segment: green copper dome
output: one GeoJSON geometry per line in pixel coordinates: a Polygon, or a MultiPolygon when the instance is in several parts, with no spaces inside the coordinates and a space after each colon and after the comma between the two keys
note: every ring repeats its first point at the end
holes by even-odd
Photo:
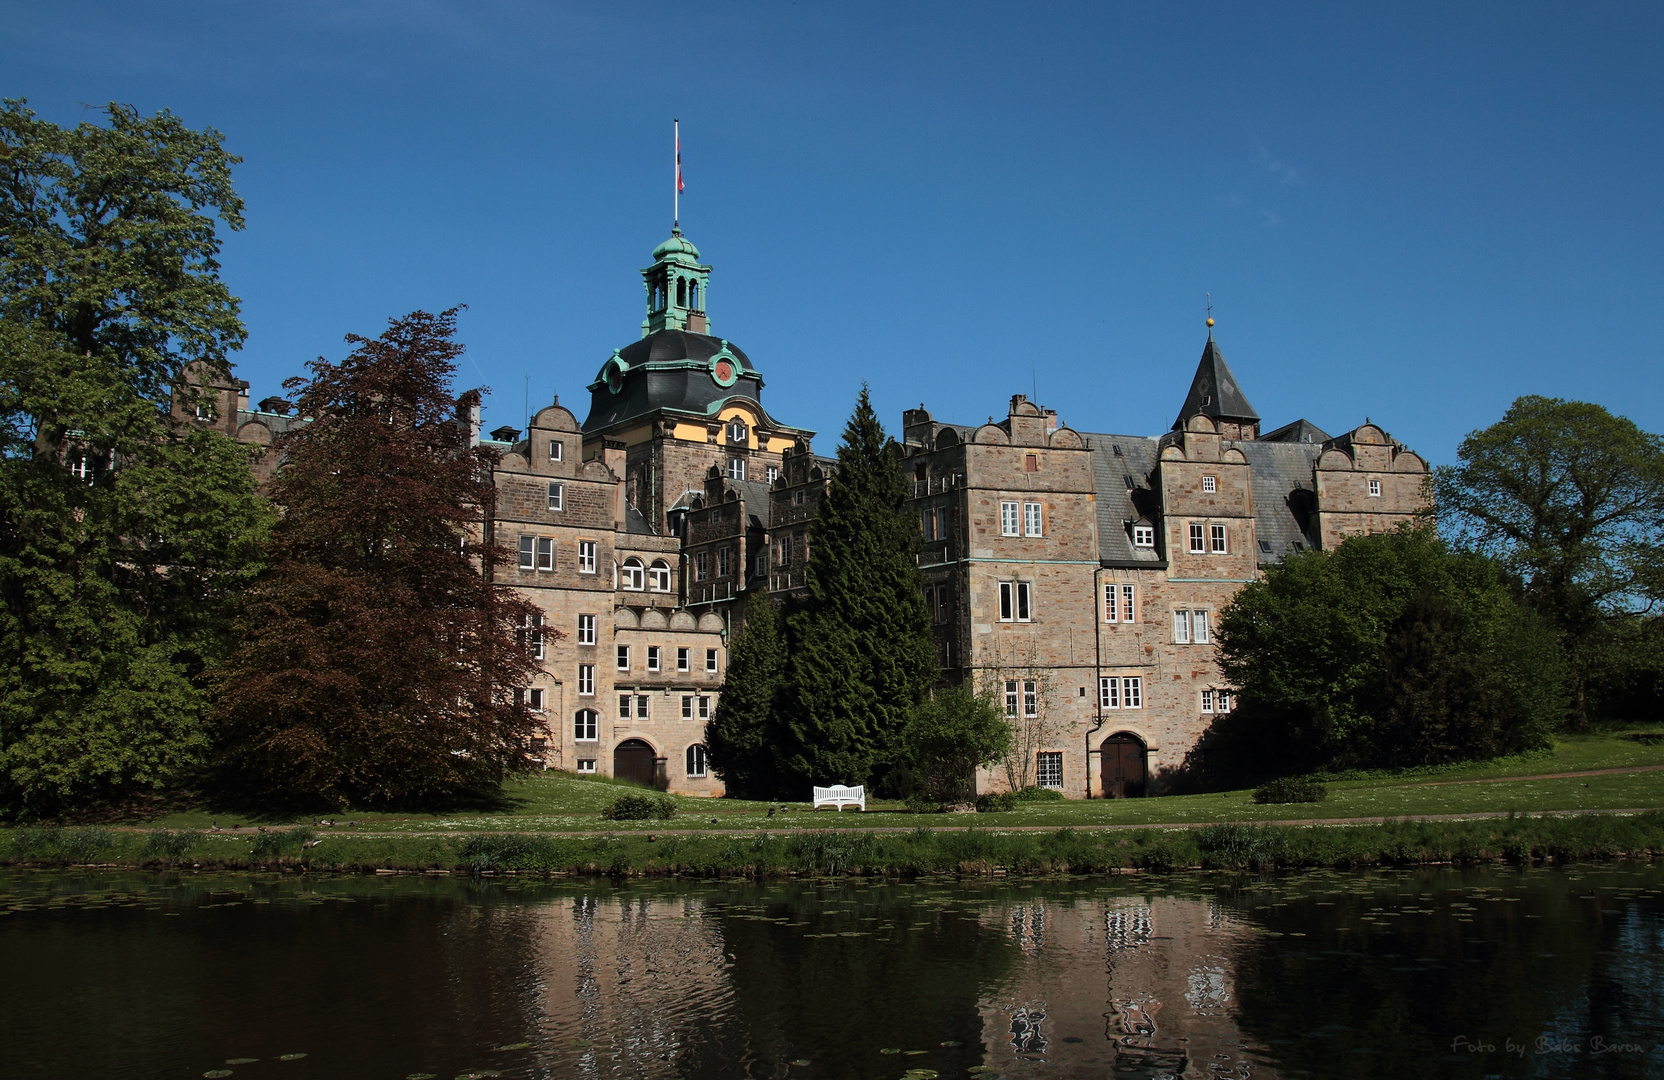
{"type": "Polygon", "coordinates": [[[657,261],[671,255],[683,255],[695,261],[699,258],[699,253],[696,247],[676,230],[671,237],[657,246],[652,253],[652,258],[657,261]]]}

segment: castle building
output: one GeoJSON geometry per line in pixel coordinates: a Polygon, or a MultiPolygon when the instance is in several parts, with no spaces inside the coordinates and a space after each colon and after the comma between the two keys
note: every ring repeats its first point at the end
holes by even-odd
{"type": "MultiPolygon", "coordinates": [[[[1212,323],[1186,399],[1166,435],[1092,434],[1060,426],[1055,412],[1016,394],[1002,421],[969,426],[939,421],[922,405],[903,414],[900,454],[923,538],[918,562],[945,680],[992,688],[1019,735],[1013,763],[978,776],[979,791],[1034,783],[1076,797],[1126,797],[1150,793],[1234,699],[1218,668],[1213,635],[1221,611],[1239,590],[1289,553],[1334,547],[1348,536],[1391,529],[1424,509],[1427,463],[1369,421],[1336,437],[1301,419],[1266,433],[1212,335],[1212,323]]],[[[776,421],[762,405],[763,374],[737,344],[714,335],[706,305],[711,269],[677,228],[641,273],[648,303],[641,337],[606,357],[592,383],[584,421],[557,402],[531,416],[527,432],[502,426],[487,441],[502,453],[489,529],[516,556],[496,572],[543,613],[527,631],[541,666],[528,698],[546,724],[531,750],[550,768],[621,776],[680,794],[722,794],[704,753],[703,730],[720,694],[729,640],[751,598],[801,596],[812,524],[836,464],[812,451],[813,432],[776,421]]],[[[220,404],[203,418],[241,441],[265,445],[295,420],[278,398],[249,410],[246,384],[214,388],[220,404]]]]}

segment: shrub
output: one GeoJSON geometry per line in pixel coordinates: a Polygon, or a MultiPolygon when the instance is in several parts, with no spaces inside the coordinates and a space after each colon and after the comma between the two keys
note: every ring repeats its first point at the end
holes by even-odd
{"type": "Polygon", "coordinates": [[[200,834],[189,830],[174,831],[161,829],[151,831],[147,834],[143,853],[150,857],[179,858],[187,854],[200,840],[200,834]]]}
{"type": "Polygon", "coordinates": [[[1255,803],[1266,804],[1318,803],[1326,800],[1327,792],[1325,785],[1311,780],[1295,777],[1286,777],[1270,781],[1255,790],[1253,796],[1255,803]]]}
{"type": "Polygon", "coordinates": [[[661,794],[630,793],[620,796],[601,810],[601,818],[609,820],[635,820],[670,819],[676,814],[676,804],[671,797],[661,794]]]}
{"type": "Polygon", "coordinates": [[[1016,809],[1018,802],[1018,797],[1017,793],[1009,791],[984,793],[975,799],[975,809],[981,813],[1010,811],[1016,809]]]}
{"type": "Polygon", "coordinates": [[[307,827],[268,831],[260,833],[255,837],[250,857],[268,859],[277,858],[287,854],[296,854],[303,850],[305,844],[312,840],[315,835],[314,831],[307,827]]]}
{"type": "Polygon", "coordinates": [[[1041,802],[1062,801],[1065,797],[1061,789],[1051,788],[1043,788],[1036,786],[1029,786],[1015,792],[1015,799],[1020,802],[1041,802]]]}

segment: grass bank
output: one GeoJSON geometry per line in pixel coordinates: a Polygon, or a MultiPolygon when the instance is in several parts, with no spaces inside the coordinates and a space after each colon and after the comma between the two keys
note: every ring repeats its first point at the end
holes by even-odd
{"type": "Polygon", "coordinates": [[[798,875],[880,875],[1105,873],[1133,870],[1317,868],[1652,858],[1664,855],[1664,811],[1641,814],[1506,818],[1475,821],[1398,821],[1364,826],[1223,824],[1177,829],[1003,831],[995,828],[900,830],[794,830],[748,834],[646,833],[594,836],[525,833],[426,834],[336,833],[321,835],[306,827],[237,834],[168,830],[22,828],[0,832],[0,864],[43,867],[96,865],[156,869],[281,869],[302,872],[381,872],[526,873],[630,876],[771,877],[798,875]]]}

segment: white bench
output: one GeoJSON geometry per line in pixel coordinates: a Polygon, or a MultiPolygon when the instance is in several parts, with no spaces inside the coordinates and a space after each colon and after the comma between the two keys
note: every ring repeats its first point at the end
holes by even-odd
{"type": "Polygon", "coordinates": [[[840,786],[820,787],[813,787],[813,809],[817,810],[823,806],[830,805],[840,812],[846,806],[856,806],[865,812],[865,801],[864,786],[840,786]]]}

